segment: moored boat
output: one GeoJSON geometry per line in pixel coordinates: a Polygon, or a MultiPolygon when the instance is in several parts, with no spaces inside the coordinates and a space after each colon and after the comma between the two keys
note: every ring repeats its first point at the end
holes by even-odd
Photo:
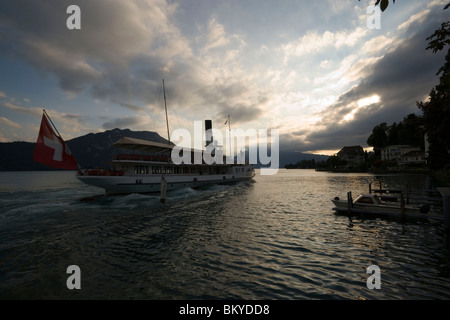
{"type": "Polygon", "coordinates": [[[374,194],[361,194],[354,200],[351,199],[343,200],[337,197],[331,200],[335,206],[334,210],[341,212],[365,213],[379,215],[390,215],[388,216],[397,215],[423,215],[427,213],[430,207],[425,205],[417,206],[413,206],[402,204],[396,204],[383,202],[380,197],[374,194]]]}

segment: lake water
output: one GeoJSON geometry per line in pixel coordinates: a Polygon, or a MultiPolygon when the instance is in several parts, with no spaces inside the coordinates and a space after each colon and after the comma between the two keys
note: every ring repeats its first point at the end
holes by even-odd
{"type": "MultiPolygon", "coordinates": [[[[350,218],[334,214],[331,197],[346,197],[347,192],[367,192],[369,183],[377,178],[370,174],[343,174],[302,170],[281,170],[274,176],[255,175],[255,181],[213,186],[198,190],[186,189],[168,193],[166,204],[160,203],[158,195],[132,195],[104,197],[101,189],[84,185],[75,178],[73,172],[0,172],[0,299],[232,299],[255,300],[352,299],[450,299],[450,242],[441,222],[402,222],[377,219],[350,218]],[[78,265],[81,271],[81,290],[69,290],[65,284],[70,275],[66,272],[69,265],[78,265]],[[381,288],[372,290],[367,287],[367,268],[374,264],[380,268],[381,288]]],[[[417,188],[424,188],[427,180],[422,176],[385,175],[378,177],[390,185],[408,183],[417,188]]]]}

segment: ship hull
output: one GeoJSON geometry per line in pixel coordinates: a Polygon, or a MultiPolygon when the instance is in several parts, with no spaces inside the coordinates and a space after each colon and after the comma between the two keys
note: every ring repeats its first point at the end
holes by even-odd
{"type": "MultiPolygon", "coordinates": [[[[103,188],[107,195],[138,193],[154,193],[161,192],[161,187],[162,175],[144,175],[122,176],[96,176],[82,175],[76,177],[85,184],[103,188]]],[[[248,172],[250,173],[234,174],[200,175],[164,175],[164,178],[167,183],[167,191],[191,187],[199,187],[210,184],[220,184],[240,181],[251,180],[254,176],[254,172],[248,172]]]]}

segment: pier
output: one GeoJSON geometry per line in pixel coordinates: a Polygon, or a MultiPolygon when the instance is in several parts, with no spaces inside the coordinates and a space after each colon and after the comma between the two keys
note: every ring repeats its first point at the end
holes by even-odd
{"type": "Polygon", "coordinates": [[[429,204],[438,205],[442,204],[442,196],[439,190],[435,189],[432,189],[430,185],[427,186],[427,189],[411,189],[410,185],[405,185],[405,189],[397,188],[383,188],[381,180],[379,183],[379,189],[372,189],[372,183],[369,183],[369,193],[379,194],[382,199],[386,201],[394,202],[398,202],[402,193],[405,198],[406,204],[429,204]]]}
{"type": "Polygon", "coordinates": [[[443,198],[443,204],[444,220],[444,224],[447,230],[450,230],[450,188],[446,187],[448,188],[437,188],[443,198]]]}
{"type": "Polygon", "coordinates": [[[347,193],[347,204],[346,208],[340,208],[336,207],[335,210],[341,213],[349,215],[357,215],[365,217],[396,219],[403,221],[416,221],[425,220],[442,222],[447,231],[450,231],[450,188],[440,188],[432,189],[428,183],[427,188],[423,190],[417,189],[411,189],[407,184],[404,189],[400,188],[383,188],[381,181],[377,181],[379,188],[375,190],[372,186],[372,181],[369,185],[369,195],[375,195],[387,205],[391,204],[397,208],[395,211],[387,210],[387,207],[381,206],[374,208],[365,207],[354,203],[351,191],[347,193]],[[412,212],[407,208],[415,207],[421,209],[416,212],[412,212]]]}

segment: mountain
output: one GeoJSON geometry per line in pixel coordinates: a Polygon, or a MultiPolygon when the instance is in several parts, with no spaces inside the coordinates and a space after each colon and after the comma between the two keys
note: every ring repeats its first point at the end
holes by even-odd
{"type": "Polygon", "coordinates": [[[330,157],[326,155],[313,154],[290,151],[280,151],[280,162],[279,167],[282,168],[289,164],[295,164],[302,160],[311,160],[313,159],[318,162],[319,161],[325,161],[330,157]]]}
{"type": "Polygon", "coordinates": [[[92,133],[67,141],[68,145],[81,167],[86,168],[90,167],[94,168],[99,167],[105,169],[109,167],[108,163],[113,157],[113,155],[120,153],[139,153],[128,150],[123,150],[111,147],[111,145],[123,137],[128,137],[164,143],[169,143],[167,139],[162,138],[158,133],[147,131],[132,131],[128,129],[121,130],[116,128],[116,129],[94,134],[92,133]]]}
{"type": "MultiPolygon", "coordinates": [[[[116,148],[112,148],[111,145],[123,137],[128,137],[165,143],[169,142],[156,132],[144,131],[132,131],[128,129],[114,129],[99,133],[92,133],[66,141],[72,153],[81,167],[86,168],[92,167],[93,168],[99,167],[105,169],[109,168],[109,163],[115,154],[122,153],[138,153],[128,150],[121,150],[116,148]]],[[[56,170],[33,161],[33,155],[35,143],[25,142],[11,142],[9,143],[0,143],[0,171],[29,171],[56,170]]],[[[302,160],[307,160],[314,159],[317,161],[326,160],[328,156],[281,151],[280,150],[279,167],[284,168],[286,164],[294,164],[302,160]]],[[[261,165],[254,165],[258,168],[261,165]]]]}
{"type": "Polygon", "coordinates": [[[0,171],[23,171],[28,170],[33,171],[52,170],[56,170],[45,166],[33,161],[32,159],[35,145],[35,143],[23,142],[11,142],[9,143],[0,143],[0,171]]]}

